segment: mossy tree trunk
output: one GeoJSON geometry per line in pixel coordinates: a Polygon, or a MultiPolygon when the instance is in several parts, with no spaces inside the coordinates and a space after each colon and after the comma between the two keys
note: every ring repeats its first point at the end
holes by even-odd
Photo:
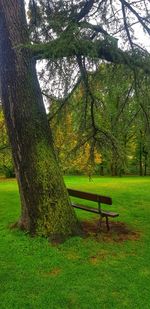
{"type": "Polygon", "coordinates": [[[58,235],[66,237],[76,232],[78,226],[75,214],[73,209],[70,205],[68,196],[54,151],[51,134],[36,73],[35,63],[31,53],[20,46],[29,42],[24,6],[24,0],[0,0],[0,71],[1,93],[2,102],[11,144],[17,179],[19,186],[21,200],[22,210],[20,221],[20,226],[32,234],[36,234],[54,237],[58,235]]]}

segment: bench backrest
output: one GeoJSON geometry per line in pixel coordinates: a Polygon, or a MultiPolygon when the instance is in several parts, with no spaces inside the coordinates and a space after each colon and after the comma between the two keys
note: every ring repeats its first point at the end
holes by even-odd
{"type": "Polygon", "coordinates": [[[96,194],[85,192],[80,191],[72,189],[68,189],[70,188],[66,189],[68,190],[69,195],[75,197],[88,200],[92,201],[106,204],[111,205],[112,205],[112,199],[109,197],[104,196],[96,194]]]}

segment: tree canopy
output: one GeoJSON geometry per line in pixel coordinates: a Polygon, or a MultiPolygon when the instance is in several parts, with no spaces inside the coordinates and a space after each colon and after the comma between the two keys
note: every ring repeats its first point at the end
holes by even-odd
{"type": "MultiPolygon", "coordinates": [[[[30,0],[28,11],[27,11],[31,41],[26,47],[31,49],[36,60],[41,59],[47,59],[42,65],[42,70],[40,70],[40,77],[42,80],[43,94],[53,98],[67,98],[82,81],[86,90],[87,96],[91,97],[88,81],[88,72],[97,71],[101,62],[126,65],[134,74],[134,78],[138,77],[137,72],[141,70],[144,76],[149,75],[150,56],[147,42],[150,34],[150,22],[149,1],[126,1],[122,0],[114,1],[102,1],[98,0],[78,1],[40,1],[30,0]]],[[[64,101],[59,101],[61,106],[65,105],[64,101]]]]}

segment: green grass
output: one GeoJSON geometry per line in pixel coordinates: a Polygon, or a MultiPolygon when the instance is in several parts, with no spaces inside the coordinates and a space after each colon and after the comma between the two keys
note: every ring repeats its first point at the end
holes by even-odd
{"type": "MultiPolygon", "coordinates": [[[[119,242],[114,233],[110,233],[109,239],[100,236],[99,241],[91,237],[84,239],[77,237],[69,239],[63,244],[56,247],[50,245],[46,239],[40,238],[32,238],[17,230],[8,228],[10,224],[16,221],[19,215],[19,198],[17,185],[15,181],[0,181],[0,309],[22,309],[29,308],[41,309],[78,308],[93,309],[106,308],[123,309],[128,308],[133,309],[146,309],[150,308],[150,268],[149,264],[150,256],[150,195],[149,191],[150,185],[150,177],[141,178],[137,177],[113,178],[94,178],[90,183],[86,177],[73,177],[69,176],[64,179],[68,187],[84,190],[110,196],[113,198],[113,205],[112,210],[119,212],[120,215],[117,220],[125,223],[131,231],[138,232],[139,237],[135,240],[131,239],[119,242]]],[[[76,212],[80,218],[92,220],[92,214],[80,211],[76,212]]]]}

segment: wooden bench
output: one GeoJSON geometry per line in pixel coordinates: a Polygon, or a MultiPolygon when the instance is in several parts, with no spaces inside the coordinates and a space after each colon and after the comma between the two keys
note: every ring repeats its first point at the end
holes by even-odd
{"type": "Polygon", "coordinates": [[[75,208],[94,213],[100,215],[99,225],[101,229],[102,220],[105,216],[106,222],[107,230],[110,230],[109,221],[108,219],[109,217],[114,218],[119,216],[119,214],[114,212],[106,211],[102,210],[101,208],[101,204],[113,205],[112,204],[112,199],[109,197],[104,196],[96,194],[85,192],[67,188],[69,195],[70,196],[95,202],[97,202],[98,206],[98,208],[90,207],[92,206],[87,206],[73,202],[71,202],[71,205],[75,208]]]}

